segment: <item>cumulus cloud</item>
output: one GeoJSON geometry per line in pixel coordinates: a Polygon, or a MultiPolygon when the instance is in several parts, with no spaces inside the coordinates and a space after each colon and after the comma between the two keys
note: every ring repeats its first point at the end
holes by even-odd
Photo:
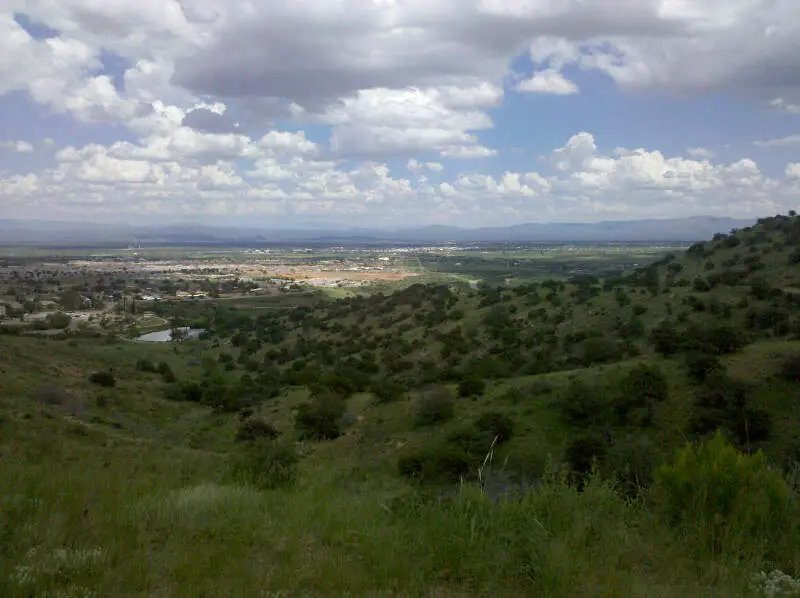
{"type": "Polygon", "coordinates": [[[4,151],[18,153],[33,153],[34,149],[33,145],[28,142],[20,140],[21,141],[0,141],[0,151],[4,151]]]}
{"type": "Polygon", "coordinates": [[[548,69],[534,73],[533,77],[522,82],[516,87],[520,91],[544,94],[563,95],[570,95],[578,93],[579,89],[575,83],[565,78],[563,74],[553,69],[548,69]]]}
{"type": "Polygon", "coordinates": [[[496,149],[488,148],[478,145],[469,145],[467,146],[459,146],[449,147],[441,151],[440,153],[442,157],[465,159],[484,158],[497,156],[498,152],[496,149]]]}
{"type": "MultiPolygon", "coordinates": [[[[797,188],[797,164],[790,164],[783,177],[769,178],[752,159],[723,164],[708,148],[688,148],[683,156],[667,156],[653,148],[604,152],[589,132],[578,133],[546,157],[539,172],[525,166],[465,160],[504,156],[487,137],[506,93],[577,94],[581,71],[600,72],[625,90],[688,94],[722,91],[753,98],[756,106],[790,114],[800,112],[800,3],[783,0],[424,0],[114,0],[7,0],[0,18],[0,95],[15,93],[81,123],[118,125],[91,129],[105,142],[84,145],[59,138],[55,167],[2,175],[0,195],[15,205],[44,206],[90,205],[111,211],[123,208],[158,213],[331,213],[385,218],[454,217],[469,220],[584,214],[750,213],[776,211],[797,188]],[[52,33],[37,36],[12,15],[17,11],[52,33]],[[511,65],[530,62],[525,72],[512,72],[511,65]],[[469,171],[490,163],[493,173],[469,171]],[[413,158],[401,175],[393,170],[413,158]]],[[[761,147],[792,146],[797,135],[754,143],[761,147]]]]}
{"type": "Polygon", "coordinates": [[[701,147],[696,147],[692,148],[688,148],[686,151],[689,156],[696,159],[712,159],[716,157],[716,152],[707,148],[701,147]]]}

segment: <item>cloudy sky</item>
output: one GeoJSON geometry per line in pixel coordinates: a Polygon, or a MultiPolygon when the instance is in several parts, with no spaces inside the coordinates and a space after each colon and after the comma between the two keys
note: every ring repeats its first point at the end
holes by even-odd
{"type": "Polygon", "coordinates": [[[800,196],[800,1],[791,0],[0,0],[0,217],[126,222],[206,222],[297,226],[443,224],[471,226],[539,221],[588,221],[696,215],[764,216],[798,207],[800,196]]]}

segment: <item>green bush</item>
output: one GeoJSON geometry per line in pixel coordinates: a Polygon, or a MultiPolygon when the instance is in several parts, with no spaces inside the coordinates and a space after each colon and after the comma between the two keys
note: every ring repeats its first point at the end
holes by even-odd
{"type": "Polygon", "coordinates": [[[252,441],[262,439],[275,439],[279,434],[273,425],[261,419],[252,417],[240,423],[235,438],[236,442],[252,441]]]}
{"type": "Polygon", "coordinates": [[[678,451],[671,463],[663,466],[656,472],[655,496],[669,521],[699,543],[702,550],[715,552],[762,551],[772,543],[777,542],[786,531],[788,512],[788,491],[782,476],[768,467],[766,458],[760,451],[754,455],[746,455],[739,452],[718,432],[713,439],[696,447],[690,446],[678,451]]]}
{"type": "Polygon", "coordinates": [[[717,356],[700,353],[691,353],[686,356],[685,361],[686,370],[688,378],[696,383],[703,383],[715,372],[721,371],[723,367],[717,356]]]}
{"type": "Polygon", "coordinates": [[[506,442],[512,437],[514,428],[513,421],[508,415],[498,412],[486,412],[479,417],[475,423],[476,428],[481,432],[490,434],[492,439],[497,438],[497,443],[501,444],[506,442]]]}
{"type": "Polygon", "coordinates": [[[185,401],[199,403],[203,401],[204,395],[203,387],[199,383],[186,381],[180,384],[168,386],[165,390],[165,397],[170,400],[179,401],[185,401]]]}
{"type": "Polygon", "coordinates": [[[168,363],[162,361],[158,364],[157,369],[158,372],[161,376],[163,381],[167,383],[173,383],[176,381],[176,377],[168,363]]]}
{"type": "Polygon", "coordinates": [[[680,345],[680,339],[676,329],[674,323],[668,320],[665,320],[652,330],[650,337],[651,342],[656,352],[664,356],[668,356],[678,352],[680,345]]]}
{"type": "Polygon", "coordinates": [[[370,391],[374,395],[376,403],[381,404],[389,403],[401,400],[404,396],[405,392],[405,388],[400,384],[388,379],[384,379],[371,384],[370,391]]]}
{"type": "Polygon", "coordinates": [[[585,427],[601,422],[605,419],[607,403],[598,390],[580,382],[573,382],[564,392],[558,401],[557,406],[562,418],[567,424],[585,427]]]}
{"type": "Polygon", "coordinates": [[[451,482],[460,480],[470,472],[473,467],[477,467],[477,458],[469,455],[458,446],[454,444],[446,444],[433,448],[422,449],[402,456],[398,461],[397,465],[400,475],[422,482],[447,481],[451,482]]]}
{"type": "Polygon", "coordinates": [[[566,460],[570,468],[573,472],[582,476],[589,473],[595,463],[601,463],[607,452],[607,444],[604,438],[599,434],[595,432],[586,432],[572,439],[568,444],[565,451],[566,460]]]}
{"type": "Polygon", "coordinates": [[[103,387],[108,388],[114,387],[116,383],[115,377],[111,371],[96,371],[90,375],[89,380],[91,383],[96,384],[103,387]]]}
{"type": "Polygon", "coordinates": [[[616,479],[621,490],[628,496],[634,496],[638,494],[651,483],[657,458],[656,448],[652,441],[645,436],[637,435],[628,435],[614,442],[606,456],[606,466],[611,475],[616,479]]]}
{"type": "Polygon", "coordinates": [[[265,490],[269,490],[281,487],[290,486],[294,483],[296,476],[298,456],[293,446],[265,438],[243,443],[240,448],[232,453],[230,461],[231,476],[239,483],[265,490]]]}
{"type": "Polygon", "coordinates": [[[791,382],[800,382],[800,353],[793,353],[782,360],[779,369],[778,374],[781,379],[791,382]]]}
{"type": "Polygon", "coordinates": [[[610,339],[603,337],[593,337],[582,341],[578,346],[578,357],[583,365],[591,365],[601,363],[605,363],[617,360],[620,356],[620,350],[617,344],[610,339]]]}
{"type": "Polygon", "coordinates": [[[156,373],[157,371],[156,367],[152,360],[144,358],[137,360],[135,367],[137,371],[152,373],[156,373]]]}
{"type": "Polygon", "coordinates": [[[296,415],[295,425],[303,439],[322,440],[336,439],[341,433],[340,426],[340,420],[345,410],[345,402],[340,396],[333,394],[325,394],[314,397],[310,402],[299,405],[296,415]]]}
{"type": "Polygon", "coordinates": [[[420,426],[424,426],[440,424],[447,421],[453,417],[454,413],[454,400],[452,394],[449,389],[443,386],[436,385],[425,388],[421,392],[417,404],[415,419],[415,423],[420,426]]]}
{"type": "Polygon", "coordinates": [[[667,378],[659,367],[641,364],[631,369],[623,379],[615,401],[615,407],[619,416],[624,418],[632,409],[644,408],[648,415],[642,423],[649,423],[652,418],[655,403],[662,402],[667,398],[669,389],[667,378]]]}
{"type": "Polygon", "coordinates": [[[470,376],[463,379],[459,382],[458,392],[460,397],[464,397],[479,396],[483,394],[485,390],[486,384],[484,380],[476,376],[470,376]]]}

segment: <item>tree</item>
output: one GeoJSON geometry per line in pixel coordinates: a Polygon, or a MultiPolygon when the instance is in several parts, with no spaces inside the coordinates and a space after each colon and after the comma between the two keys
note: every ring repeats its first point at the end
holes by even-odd
{"type": "Polygon", "coordinates": [[[253,441],[261,439],[275,439],[279,434],[273,425],[259,418],[248,418],[240,424],[235,437],[235,442],[253,441]]]}
{"type": "Polygon", "coordinates": [[[444,422],[452,418],[454,414],[454,402],[452,394],[448,388],[440,385],[431,385],[421,391],[417,404],[415,419],[416,424],[420,426],[436,425],[444,422]]]}
{"type": "Polygon", "coordinates": [[[673,322],[669,320],[664,320],[656,327],[651,332],[650,339],[656,352],[664,356],[668,356],[677,352],[680,347],[679,337],[676,330],[673,322]]]}
{"type": "Polygon", "coordinates": [[[507,441],[512,437],[514,428],[513,421],[508,415],[498,412],[486,412],[479,417],[475,424],[476,428],[482,432],[489,433],[493,438],[497,437],[497,443],[501,444],[507,441]]]}
{"type": "Polygon", "coordinates": [[[89,380],[90,382],[106,388],[114,387],[116,383],[113,373],[110,371],[96,371],[90,375],[89,380]]]}
{"type": "Polygon", "coordinates": [[[557,406],[562,418],[567,424],[585,427],[601,422],[605,419],[607,403],[597,389],[575,380],[566,390],[560,398],[557,406]]]}
{"type": "Polygon", "coordinates": [[[595,432],[588,432],[578,436],[571,441],[568,445],[565,452],[566,459],[572,471],[577,474],[584,475],[590,472],[593,464],[602,461],[607,452],[607,446],[603,437],[595,432]]]}
{"type": "Polygon", "coordinates": [[[485,390],[486,384],[482,378],[475,376],[468,376],[459,382],[458,392],[460,397],[465,397],[478,396],[483,394],[485,390]]]}
{"type": "Polygon", "coordinates": [[[50,328],[57,329],[64,329],[68,328],[71,322],[72,318],[66,314],[62,312],[55,312],[47,316],[47,321],[50,328]]]}
{"type": "Polygon", "coordinates": [[[340,420],[345,410],[344,400],[338,395],[327,393],[315,397],[309,402],[302,404],[298,407],[295,419],[295,426],[300,433],[301,438],[316,440],[328,440],[337,438],[341,434],[340,425],[340,420]]]}
{"type": "Polygon", "coordinates": [[[686,356],[685,363],[687,375],[691,380],[697,383],[705,382],[712,373],[722,370],[724,368],[716,356],[702,353],[691,353],[686,356]]]}

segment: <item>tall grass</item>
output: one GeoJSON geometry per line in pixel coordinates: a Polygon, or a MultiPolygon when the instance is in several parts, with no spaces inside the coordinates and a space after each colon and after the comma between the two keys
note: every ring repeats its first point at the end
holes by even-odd
{"type": "Polygon", "coordinates": [[[610,483],[593,476],[581,491],[554,472],[532,493],[499,501],[490,500],[476,485],[464,484],[455,496],[437,498],[410,488],[390,493],[378,487],[341,484],[341,472],[304,471],[293,488],[268,491],[225,483],[224,462],[204,453],[116,449],[114,467],[107,463],[112,454],[101,451],[81,453],[81,461],[58,458],[37,465],[19,463],[0,469],[0,541],[0,595],[5,596],[353,596],[747,596],[754,562],[727,563],[717,555],[691,553],[680,530],[672,530],[646,503],[626,500],[610,483]]]}

